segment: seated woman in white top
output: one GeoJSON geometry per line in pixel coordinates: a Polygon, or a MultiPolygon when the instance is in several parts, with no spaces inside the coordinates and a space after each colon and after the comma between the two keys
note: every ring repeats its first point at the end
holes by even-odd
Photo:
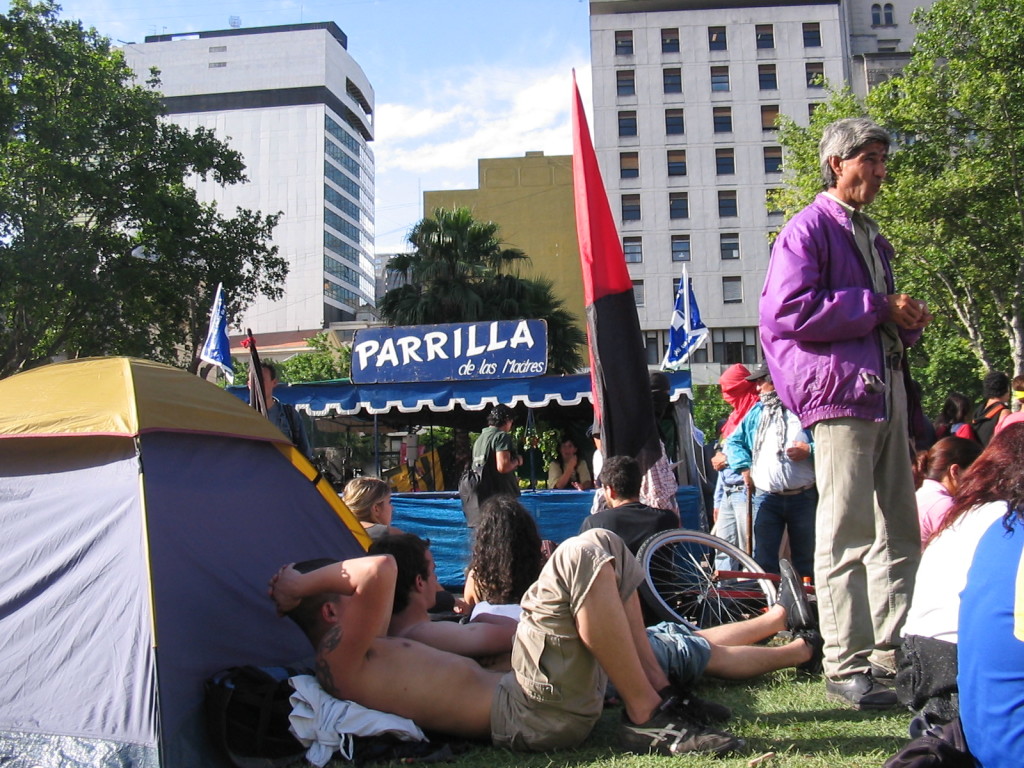
{"type": "Polygon", "coordinates": [[[978,542],[990,525],[1006,514],[1005,492],[1000,479],[1019,472],[1020,456],[1006,456],[999,443],[994,441],[961,475],[952,504],[922,553],[909,612],[903,630],[903,643],[897,654],[896,690],[900,701],[913,711],[926,716],[930,723],[946,722],[958,715],[959,705],[956,682],[958,625],[960,598],[978,542]]]}
{"type": "Polygon", "coordinates": [[[953,436],[940,439],[929,450],[920,452],[915,463],[915,475],[921,479],[916,495],[918,513],[921,531],[922,549],[927,544],[941,525],[953,502],[961,474],[981,453],[982,447],[975,441],[953,436]]]}

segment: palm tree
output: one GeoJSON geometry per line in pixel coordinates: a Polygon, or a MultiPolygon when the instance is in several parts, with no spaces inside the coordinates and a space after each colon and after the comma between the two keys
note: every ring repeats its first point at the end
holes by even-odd
{"type": "Polygon", "coordinates": [[[579,350],[585,342],[585,336],[563,304],[554,294],[551,281],[526,279],[518,277],[518,267],[529,259],[520,249],[504,247],[498,236],[499,226],[492,222],[478,222],[467,208],[434,210],[433,218],[425,218],[415,225],[408,238],[415,251],[391,258],[387,269],[402,279],[403,284],[387,292],[382,298],[379,309],[384,320],[395,325],[413,325],[519,319],[545,319],[548,327],[548,369],[550,373],[574,373],[583,363],[579,350]]]}

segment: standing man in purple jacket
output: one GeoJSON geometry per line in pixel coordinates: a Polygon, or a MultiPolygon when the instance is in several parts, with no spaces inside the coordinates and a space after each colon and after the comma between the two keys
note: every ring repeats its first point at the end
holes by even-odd
{"type": "Polygon", "coordinates": [[[760,304],[760,333],[766,361],[782,401],[814,435],[819,499],[816,524],[815,573],[821,632],[825,641],[824,669],[828,695],[862,710],[897,707],[895,692],[878,681],[894,671],[894,653],[912,592],[920,548],[908,438],[906,394],[902,374],[905,348],[917,340],[932,318],[925,304],[895,290],[890,263],[893,249],[862,209],[874,200],[886,175],[890,136],[870,119],[842,119],[826,127],[818,150],[825,191],[788,222],[775,241],[760,304]]]}

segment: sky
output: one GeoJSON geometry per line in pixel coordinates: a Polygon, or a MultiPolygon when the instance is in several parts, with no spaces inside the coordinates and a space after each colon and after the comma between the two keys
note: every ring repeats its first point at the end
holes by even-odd
{"type": "Polygon", "coordinates": [[[376,160],[376,253],[404,251],[407,232],[422,216],[422,191],[476,188],[478,158],[515,157],[538,150],[548,154],[571,154],[570,104],[573,68],[589,113],[591,92],[588,0],[63,0],[61,17],[78,19],[116,42],[142,42],[147,35],[184,33],[229,28],[231,16],[238,16],[242,27],[334,21],[348,37],[348,51],[364,71],[375,91],[375,139],[371,145],[376,160]]]}

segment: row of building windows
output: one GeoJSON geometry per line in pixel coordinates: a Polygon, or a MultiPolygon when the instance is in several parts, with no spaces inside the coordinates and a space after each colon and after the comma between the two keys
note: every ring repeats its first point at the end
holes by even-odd
{"type": "Polygon", "coordinates": [[[332,275],[355,285],[359,285],[360,274],[355,270],[349,267],[325,253],[324,256],[324,271],[332,275]]]}
{"type": "Polygon", "coordinates": [[[359,243],[360,237],[360,232],[358,227],[341,216],[328,209],[324,209],[324,223],[354,241],[359,243]]]}
{"type": "MultiPolygon", "coordinates": [[[[622,194],[621,199],[621,218],[623,222],[638,221],[642,220],[641,199],[640,194],[622,194]]],[[[685,219],[690,217],[688,192],[668,192],[669,212],[669,219],[685,219]]],[[[718,200],[718,216],[724,218],[739,217],[737,194],[736,190],[719,190],[717,194],[718,200]]],[[[766,212],[770,215],[778,213],[771,201],[772,189],[767,189],[765,193],[766,212]]]]}
{"type": "Polygon", "coordinates": [[[360,189],[358,183],[331,163],[325,160],[324,165],[324,172],[326,177],[337,186],[349,194],[357,201],[360,199],[360,189]]]}
{"type": "MultiPolygon", "coordinates": [[[[708,342],[691,354],[690,361],[694,363],[706,363],[713,362],[724,366],[739,363],[751,366],[761,361],[758,355],[758,327],[731,327],[729,328],[711,328],[708,342]]],[[[648,365],[659,365],[664,358],[666,347],[666,335],[648,331],[645,342],[648,365]]]]}
{"type": "MultiPolygon", "coordinates": [[[[638,118],[636,110],[621,110],[617,114],[618,137],[625,138],[638,136],[639,130],[638,118]]],[[[733,131],[733,108],[728,106],[712,107],[712,125],[714,133],[729,133],[733,131]]],[[[685,111],[681,108],[671,108],[664,111],[665,135],[681,135],[685,133],[685,111]]],[[[763,131],[776,131],[779,114],[779,104],[760,105],[760,123],[763,131]]],[[[808,114],[811,115],[819,102],[808,104],[808,114]]]]}
{"type": "Polygon", "coordinates": [[[325,114],[325,130],[343,146],[352,152],[357,159],[360,155],[360,147],[357,139],[329,116],[325,114]]]}
{"type": "MultiPolygon", "coordinates": [[[[740,260],[740,238],[739,233],[720,233],[719,254],[721,260],[740,260]]],[[[687,262],[691,260],[691,242],[689,234],[671,234],[671,261],[676,262],[687,262]]],[[[643,263],[643,238],[639,236],[625,236],[623,240],[623,250],[626,263],[643,263]]]]}
{"type": "MultiPolygon", "coordinates": [[[[687,176],[687,153],[685,149],[668,149],[666,155],[667,176],[687,176]]],[[[735,150],[729,146],[715,149],[715,161],[716,175],[732,175],[736,173],[735,158],[735,150]]],[[[620,178],[625,179],[639,178],[639,152],[621,152],[619,156],[620,178]]],[[[763,171],[769,174],[780,173],[782,169],[782,148],[778,146],[764,146],[763,151],[763,171]]]]}
{"type": "Polygon", "coordinates": [[[324,192],[326,201],[354,220],[358,220],[360,216],[359,206],[325,183],[324,192]]]}
{"type": "Polygon", "coordinates": [[[328,249],[340,257],[345,259],[353,264],[359,265],[359,252],[352,246],[329,232],[324,231],[324,247],[328,249]]]}
{"type": "Polygon", "coordinates": [[[340,303],[347,304],[351,306],[358,307],[360,303],[360,297],[354,292],[328,280],[324,280],[324,295],[331,298],[340,303]]]}
{"type": "MultiPolygon", "coordinates": [[[[726,304],[743,303],[742,279],[740,276],[721,276],[722,292],[722,303],[726,304]]],[[[634,300],[637,307],[644,307],[646,302],[645,280],[637,279],[632,281],[634,300]]],[[[672,287],[672,293],[673,299],[678,291],[679,279],[674,279],[672,287]]]]}
{"type": "Polygon", "coordinates": [[[331,140],[325,141],[325,153],[353,176],[358,179],[360,175],[360,167],[358,161],[353,158],[345,151],[331,140]]]}
{"type": "MultiPolygon", "coordinates": [[[[711,92],[729,92],[731,88],[730,67],[726,65],[716,65],[709,68],[711,92]]],[[[616,70],[616,92],[619,97],[627,97],[636,95],[636,76],[634,70],[616,70]]],[[[664,94],[682,94],[682,72],[680,68],[667,68],[662,70],[662,86],[664,94]]],[[[758,64],[758,82],[759,90],[778,90],[778,80],[776,64],[758,64]]],[[[824,62],[805,62],[805,83],[808,88],[821,88],[824,84],[824,62]]]]}
{"type": "MultiPolygon", "coordinates": [[[[728,51],[728,32],[726,26],[709,26],[707,30],[708,50],[713,51],[728,51]]],[[[633,30],[619,30],[614,33],[615,55],[628,56],[634,54],[633,30]]],[[[774,24],[760,24],[755,26],[755,46],[759,49],[773,49],[775,45],[774,24]]],[[[803,22],[802,27],[804,48],[817,48],[822,46],[821,30],[819,22],[803,22]]],[[[661,49],[663,53],[680,53],[679,28],[662,28],[661,33],[661,49]]],[[[890,18],[892,6],[886,5],[890,10],[890,18]]],[[[874,7],[872,11],[874,20],[874,7]]]]}

